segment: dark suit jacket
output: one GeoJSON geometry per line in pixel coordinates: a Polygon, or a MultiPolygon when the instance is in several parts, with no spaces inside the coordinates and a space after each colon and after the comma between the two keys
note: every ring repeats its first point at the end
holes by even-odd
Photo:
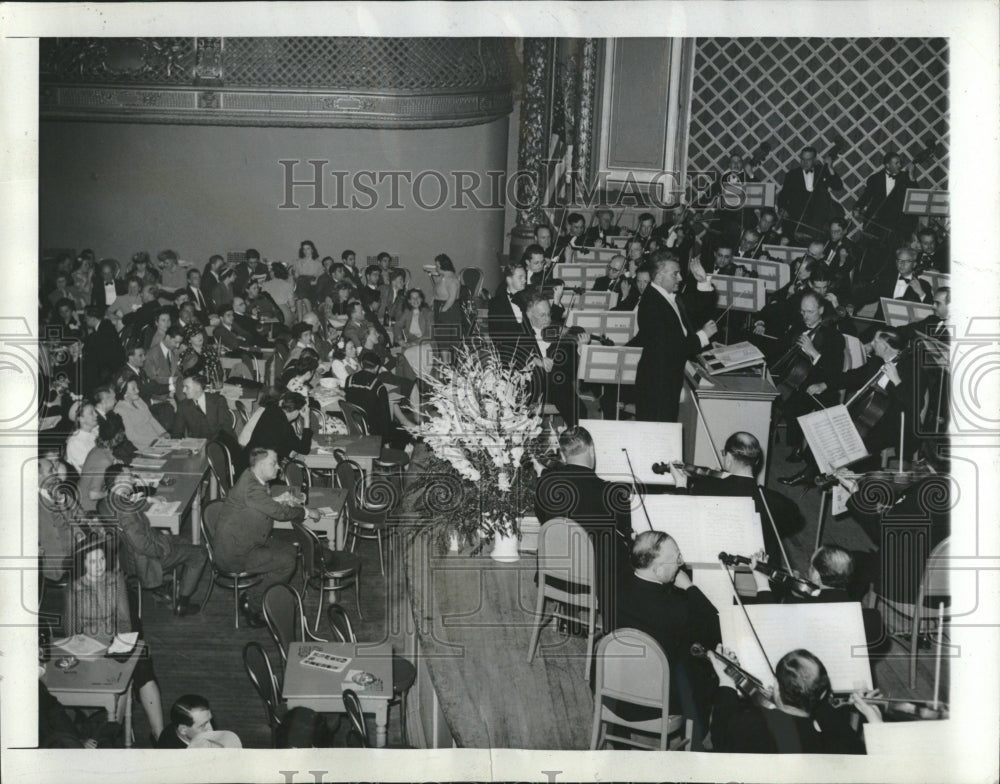
{"type": "Polygon", "coordinates": [[[603,292],[612,291],[620,294],[621,290],[621,282],[624,276],[620,275],[613,279],[606,275],[602,275],[595,280],[592,291],[599,292],[603,292]]]}
{"type": "Polygon", "coordinates": [[[251,470],[247,468],[241,475],[225,499],[215,531],[210,533],[214,536],[216,561],[225,569],[243,569],[248,555],[255,548],[267,546],[273,529],[273,521],[302,521],[306,515],[303,507],[280,504],[272,499],[267,487],[257,479],[251,470]]]}
{"type": "Polygon", "coordinates": [[[621,236],[622,231],[621,227],[612,225],[607,230],[602,230],[599,225],[595,224],[587,229],[584,235],[584,245],[588,247],[599,247],[605,244],[608,238],[621,236]]]}
{"type": "Polygon", "coordinates": [[[397,292],[389,285],[383,285],[380,289],[380,295],[377,307],[377,316],[380,321],[385,321],[387,317],[394,324],[400,317],[406,304],[406,293],[405,289],[397,292]]]}
{"type": "Polygon", "coordinates": [[[96,331],[88,335],[84,340],[82,358],[82,364],[84,376],[84,391],[90,391],[99,384],[111,382],[115,372],[125,361],[124,349],[113,325],[107,319],[102,319],[96,331]]]}
{"type": "MultiPolygon", "coordinates": [[[[802,387],[817,383],[824,382],[829,387],[834,387],[842,373],[844,362],[844,337],[835,326],[821,322],[812,335],[812,342],[821,355],[810,371],[802,387]]],[[[800,317],[776,349],[776,355],[780,357],[797,343],[798,337],[806,331],[800,317]]],[[[828,397],[830,393],[829,389],[824,395],[828,397]]],[[[822,395],[817,397],[824,399],[822,395]]]]}
{"type": "Polygon", "coordinates": [[[311,448],[312,430],[307,427],[303,429],[301,438],[296,435],[292,424],[287,418],[284,411],[276,404],[266,406],[260,418],[255,426],[247,447],[248,451],[256,446],[275,450],[280,461],[284,460],[293,451],[302,454],[308,454],[311,448]]]}
{"type": "Polygon", "coordinates": [[[544,470],[538,480],[535,495],[535,514],[541,524],[559,516],[569,518],[586,530],[594,546],[597,603],[607,629],[615,628],[615,600],[619,583],[629,575],[628,558],[631,541],[630,491],[628,485],[608,482],[597,476],[593,469],[575,465],[559,465],[544,470]]]}
{"type": "Polygon", "coordinates": [[[638,328],[642,339],[643,351],[638,364],[635,387],[637,420],[672,422],[677,420],[680,393],[682,388],[685,362],[703,349],[696,333],[697,327],[688,320],[687,335],[683,334],[681,322],[674,309],[661,293],[650,284],[640,299],[638,309],[638,328]]]}
{"type": "MultiPolygon", "coordinates": [[[[103,309],[108,307],[105,294],[103,279],[99,273],[94,277],[90,303],[103,309]]],[[[127,285],[123,280],[116,278],[114,281],[116,291],[116,295],[122,295],[127,293],[127,285]]]]}
{"type": "Polygon", "coordinates": [[[163,562],[175,552],[175,539],[169,534],[162,531],[154,531],[146,514],[143,510],[146,501],[134,502],[121,499],[112,500],[105,498],[98,501],[98,512],[103,520],[116,520],[125,537],[127,546],[124,555],[128,573],[138,577],[143,588],[155,588],[163,584],[163,562]]]}
{"type": "MultiPolygon", "coordinates": [[[[545,332],[551,339],[545,357],[553,361],[552,371],[545,373],[543,368],[535,367],[532,372],[532,384],[536,400],[540,399],[555,406],[568,426],[575,426],[582,407],[576,393],[576,384],[578,372],[578,356],[576,340],[559,338],[559,327],[551,327],[545,332]]],[[[522,325],[523,331],[509,344],[512,367],[523,370],[536,358],[543,358],[529,321],[526,316],[522,325]]],[[[501,357],[507,358],[502,350],[501,357]]]]}
{"type": "Polygon", "coordinates": [[[781,549],[768,515],[767,509],[769,509],[781,538],[793,535],[802,529],[805,523],[801,512],[795,502],[778,492],[767,489],[763,490],[766,507],[761,498],[761,490],[752,477],[730,476],[725,478],[703,477],[692,478],[689,483],[691,495],[700,496],[733,496],[753,498],[756,511],[760,516],[765,548],[771,564],[782,565],[781,549]]]}
{"type": "Polygon", "coordinates": [[[179,372],[179,359],[175,352],[171,352],[169,360],[163,353],[159,344],[147,351],[143,367],[150,380],[150,394],[164,395],[169,393],[169,378],[178,378],[179,372]]]}
{"type": "Polygon", "coordinates": [[[215,274],[210,271],[206,271],[202,276],[200,289],[210,313],[215,313],[219,305],[223,304],[223,299],[218,298],[219,290],[221,283],[215,274]]]}
{"type": "Polygon", "coordinates": [[[213,440],[221,433],[225,433],[235,439],[231,415],[226,402],[219,394],[205,393],[207,413],[203,413],[194,400],[184,399],[179,404],[170,431],[171,436],[175,438],[192,437],[213,440]]]}
{"type": "Polygon", "coordinates": [[[182,291],[187,294],[189,299],[194,307],[196,316],[203,325],[207,325],[209,321],[209,309],[210,305],[200,288],[196,288],[192,286],[186,286],[182,291]],[[199,295],[205,300],[203,308],[202,306],[202,299],[199,299],[199,295]]]}
{"type": "Polygon", "coordinates": [[[865,231],[875,235],[878,240],[891,243],[893,238],[901,239],[910,235],[916,226],[917,216],[906,215],[902,213],[906,190],[917,185],[905,171],[901,171],[890,194],[886,196],[885,170],[881,169],[866,180],[864,191],[858,201],[856,208],[861,210],[866,220],[865,231]]]}
{"type": "MultiPolygon", "coordinates": [[[[890,446],[898,446],[900,437],[900,413],[905,414],[906,432],[904,448],[909,454],[915,449],[919,429],[916,417],[921,407],[919,397],[920,389],[917,385],[917,371],[912,353],[907,352],[898,357],[896,364],[901,383],[897,385],[890,382],[885,386],[884,391],[887,408],[886,412],[863,438],[869,451],[873,455],[890,446]]],[[[847,400],[883,367],[883,362],[878,357],[872,357],[861,367],[841,374],[834,382],[833,387],[846,390],[847,400]]],[[[857,415],[858,407],[851,406],[852,415],[857,415]]],[[[868,397],[867,393],[856,401],[860,403],[868,397]]]]}

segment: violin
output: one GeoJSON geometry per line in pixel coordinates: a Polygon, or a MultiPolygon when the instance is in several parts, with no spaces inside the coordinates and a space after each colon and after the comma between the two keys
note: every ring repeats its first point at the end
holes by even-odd
{"type": "Polygon", "coordinates": [[[835,474],[822,474],[816,477],[814,481],[817,487],[825,490],[840,484],[841,478],[857,481],[868,479],[873,479],[900,486],[905,488],[928,476],[936,475],[935,471],[928,466],[922,469],[912,469],[908,471],[901,471],[879,470],[861,474],[849,473],[839,476],[835,474]]]}
{"type": "MultiPolygon", "coordinates": [[[[886,721],[944,720],[949,718],[949,708],[944,703],[879,697],[872,697],[861,700],[867,704],[878,708],[886,721]]],[[[830,697],[830,703],[835,708],[854,707],[848,697],[830,697]]]]}
{"type": "MultiPolygon", "coordinates": [[[[796,575],[791,572],[769,564],[759,560],[752,568],[766,576],[775,587],[800,597],[808,597],[812,595],[821,588],[805,578],[796,575]]],[[[723,564],[730,567],[738,565],[751,565],[752,559],[745,556],[731,555],[721,551],[718,557],[723,564]]]]}
{"type": "Polygon", "coordinates": [[[773,695],[773,688],[766,686],[763,682],[731,660],[697,643],[693,643],[690,650],[691,655],[697,658],[706,658],[713,657],[721,662],[727,675],[733,680],[737,692],[760,707],[771,711],[777,708],[773,695]]]}
{"type": "Polygon", "coordinates": [[[660,462],[652,464],[651,469],[654,474],[660,475],[670,473],[670,467],[672,466],[691,477],[710,477],[720,479],[729,476],[728,472],[718,469],[713,469],[706,467],[689,464],[678,461],[668,463],[660,462]]]}

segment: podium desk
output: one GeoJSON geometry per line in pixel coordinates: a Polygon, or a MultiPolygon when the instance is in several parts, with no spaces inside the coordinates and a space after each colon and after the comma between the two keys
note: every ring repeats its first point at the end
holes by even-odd
{"type": "Polygon", "coordinates": [[[689,362],[685,371],[685,384],[680,397],[679,420],[683,426],[684,439],[683,452],[685,462],[701,466],[718,467],[713,445],[721,453],[727,438],[733,433],[739,431],[749,432],[757,438],[764,453],[761,471],[757,477],[758,482],[766,484],[767,478],[769,436],[773,401],[779,394],[769,374],[761,375],[761,368],[711,376],[689,362]],[[705,418],[704,422],[698,414],[698,404],[705,418]]]}

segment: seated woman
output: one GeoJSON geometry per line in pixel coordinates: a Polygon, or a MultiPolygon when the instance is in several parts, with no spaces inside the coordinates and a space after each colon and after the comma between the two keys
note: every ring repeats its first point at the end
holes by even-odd
{"type": "Polygon", "coordinates": [[[210,389],[217,389],[222,386],[223,378],[223,371],[220,359],[213,341],[209,341],[203,327],[197,323],[189,326],[185,331],[184,348],[181,353],[181,368],[182,374],[197,373],[204,375],[210,389]]]}
{"type": "Polygon", "coordinates": [[[407,294],[407,301],[401,315],[394,325],[393,333],[395,344],[403,349],[402,358],[397,369],[399,375],[413,379],[429,373],[433,364],[433,345],[431,341],[433,328],[433,317],[421,289],[413,287],[407,294]]]}
{"type": "Polygon", "coordinates": [[[84,512],[94,512],[97,508],[98,501],[106,496],[104,488],[104,476],[107,469],[116,462],[130,464],[136,452],[136,448],[127,438],[124,424],[121,417],[113,412],[109,412],[107,416],[100,422],[96,442],[83,464],[80,474],[79,490],[81,506],[84,512]]]}
{"type": "MultiPolygon", "coordinates": [[[[106,645],[111,643],[116,634],[132,632],[132,626],[124,578],[109,561],[107,539],[91,535],[84,540],[74,553],[74,580],[68,593],[70,634],[84,634],[106,645]]],[[[164,728],[160,691],[148,651],[144,649],[138,658],[133,677],[133,687],[138,693],[139,699],[150,725],[154,743],[164,728]]]]}
{"type": "Polygon", "coordinates": [[[266,405],[254,428],[247,447],[248,451],[258,447],[275,450],[280,462],[292,456],[309,454],[311,447],[313,433],[310,427],[307,398],[300,393],[285,391],[276,403],[266,405]],[[301,435],[296,433],[295,422],[302,417],[301,435]]]}
{"type": "Polygon", "coordinates": [[[124,378],[124,383],[119,386],[119,400],[115,406],[114,410],[121,418],[124,424],[126,437],[140,450],[149,446],[157,439],[167,434],[166,430],[153,415],[147,404],[140,396],[138,379],[134,376],[124,378]]]}
{"type": "Polygon", "coordinates": [[[89,402],[83,402],[76,406],[75,412],[71,411],[71,416],[77,422],[77,429],[71,434],[67,440],[65,453],[67,462],[78,472],[82,470],[85,460],[96,443],[99,421],[95,406],[89,402]]]}
{"type": "Polygon", "coordinates": [[[358,349],[352,341],[340,338],[335,344],[331,354],[332,361],[330,371],[342,389],[349,376],[361,369],[358,359],[358,349]]]}

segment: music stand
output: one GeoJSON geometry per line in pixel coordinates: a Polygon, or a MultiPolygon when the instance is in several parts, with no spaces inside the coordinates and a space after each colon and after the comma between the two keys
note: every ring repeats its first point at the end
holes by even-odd
{"type": "Polygon", "coordinates": [[[616,384],[616,421],[620,416],[620,391],[623,384],[634,385],[637,367],[642,352],[642,348],[618,346],[610,347],[590,344],[583,347],[578,373],[578,378],[586,383],[616,384]]]}
{"type": "Polygon", "coordinates": [[[915,322],[934,314],[934,307],[928,304],[903,300],[882,297],[880,301],[885,322],[889,327],[896,328],[915,322]]]}
{"type": "Polygon", "coordinates": [[[776,187],[775,183],[765,183],[749,182],[742,185],[744,196],[744,201],[743,208],[749,208],[758,209],[766,207],[773,207],[775,203],[776,187]]]}
{"type": "Polygon", "coordinates": [[[753,259],[737,257],[733,259],[733,263],[739,266],[743,266],[755,271],[760,279],[765,281],[765,285],[768,291],[775,291],[790,283],[790,266],[784,262],[766,259],[753,259]]]}
{"type": "Polygon", "coordinates": [[[804,255],[805,255],[808,249],[804,247],[776,245],[770,245],[766,244],[761,247],[770,257],[776,260],[783,261],[789,264],[804,255]]]}
{"type": "Polygon", "coordinates": [[[950,192],[928,189],[908,188],[904,198],[903,213],[931,217],[947,217],[950,213],[950,192]]]}

